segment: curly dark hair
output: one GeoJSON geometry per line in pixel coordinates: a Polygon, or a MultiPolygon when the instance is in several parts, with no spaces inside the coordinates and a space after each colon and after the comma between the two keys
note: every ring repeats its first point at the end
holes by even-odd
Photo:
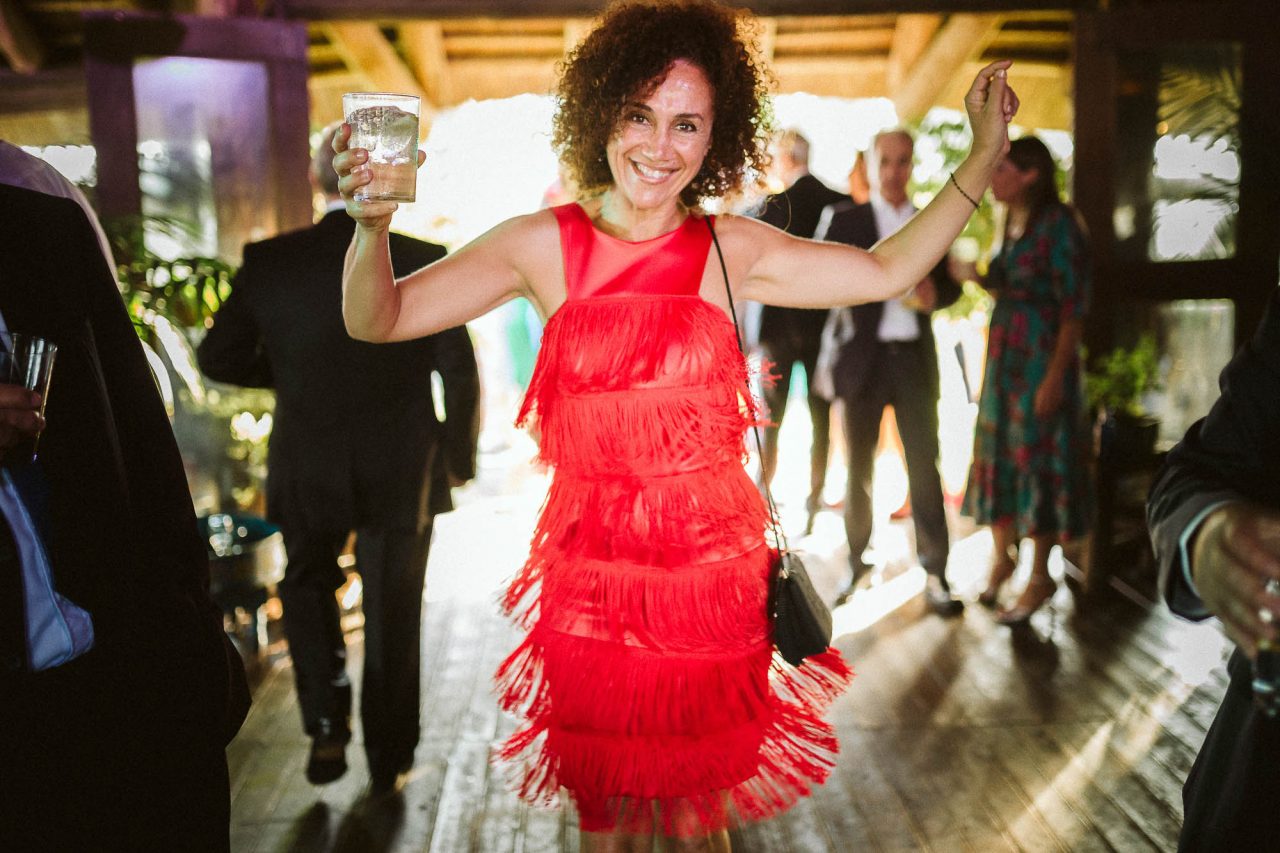
{"type": "Polygon", "coordinates": [[[673,62],[684,59],[704,71],[713,89],[714,107],[711,144],[700,171],[681,193],[681,201],[692,207],[703,199],[721,197],[742,187],[747,171],[762,172],[769,161],[765,144],[773,126],[768,93],[771,80],[758,61],[751,15],[709,0],[623,0],[607,8],[598,25],[563,63],[557,92],[558,106],[553,127],[552,145],[579,188],[585,193],[599,192],[613,183],[605,153],[607,144],[621,120],[622,108],[628,101],[649,96],[663,81],[673,62]]]}

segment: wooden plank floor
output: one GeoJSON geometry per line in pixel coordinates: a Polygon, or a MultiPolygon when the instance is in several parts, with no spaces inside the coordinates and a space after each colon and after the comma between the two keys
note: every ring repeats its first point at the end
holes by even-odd
{"type": "MultiPolygon", "coordinates": [[[[1079,606],[1065,585],[1029,630],[1011,633],[974,604],[957,620],[927,615],[920,597],[924,572],[910,563],[910,526],[895,522],[877,530],[875,544],[887,566],[875,585],[836,612],[837,645],[854,664],[858,678],[830,712],[842,742],[839,764],[828,782],[788,814],[733,833],[734,851],[821,853],[828,851],[1137,851],[1174,849],[1181,818],[1180,788],[1224,690],[1227,644],[1216,626],[1179,623],[1131,589],[1079,606]]],[[[234,851],[428,851],[432,853],[578,851],[574,816],[528,808],[509,792],[489,753],[514,725],[496,707],[488,678],[519,636],[497,613],[493,598],[522,558],[546,482],[526,464],[530,448],[516,444],[502,453],[486,454],[481,481],[464,491],[459,510],[439,520],[429,571],[424,637],[422,735],[414,769],[400,796],[372,802],[365,795],[367,772],[358,742],[347,752],[352,769],[335,785],[313,788],[303,777],[307,748],[294,698],[292,673],[282,641],[272,642],[255,671],[255,705],[230,750],[234,851]]],[[[833,594],[848,555],[839,516],[823,512],[814,534],[799,541],[823,591],[833,594]]],[[[954,520],[951,578],[971,601],[982,585],[991,547],[989,537],[954,520]]],[[[798,530],[800,497],[783,493],[787,527],[798,530]]],[[[360,670],[359,620],[348,633],[354,677],[360,670]]],[[[1072,569],[1058,561],[1057,575],[1072,569]]]]}

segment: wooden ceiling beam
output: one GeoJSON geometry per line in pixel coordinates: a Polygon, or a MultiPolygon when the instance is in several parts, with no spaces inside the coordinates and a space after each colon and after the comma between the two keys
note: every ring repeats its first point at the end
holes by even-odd
{"type": "Polygon", "coordinates": [[[780,15],[772,18],[777,22],[778,31],[786,33],[797,32],[824,32],[866,29],[892,29],[897,15],[852,15],[830,16],[808,16],[780,15]]]}
{"type": "Polygon", "coordinates": [[[777,20],[773,18],[758,19],[760,24],[759,33],[759,45],[760,55],[765,63],[772,64],[775,59],[777,47],[778,27],[777,20]]]}
{"type": "MultiPolygon", "coordinates": [[[[472,19],[479,17],[513,20],[595,15],[607,6],[607,0],[362,0],[356,5],[353,0],[276,0],[274,8],[286,18],[308,20],[349,19],[356,8],[361,14],[374,18],[472,19]]],[[[947,13],[980,12],[1062,11],[1081,4],[1081,0],[751,0],[750,6],[755,15],[796,17],[804,15],[838,18],[861,15],[887,16],[913,12],[947,13]]]]}
{"type": "Polygon", "coordinates": [[[893,36],[891,29],[862,29],[798,32],[777,32],[775,43],[775,55],[817,54],[882,53],[889,49],[893,36]]]}
{"type": "Polygon", "coordinates": [[[554,34],[493,35],[444,36],[445,53],[450,57],[473,58],[497,58],[515,56],[546,56],[557,57],[563,53],[564,39],[562,31],[554,34]]]}
{"type": "Polygon", "coordinates": [[[1002,30],[995,37],[987,48],[994,51],[1027,52],[1069,52],[1072,44],[1071,32],[1052,30],[1002,30]]]}
{"type": "Polygon", "coordinates": [[[454,102],[453,82],[446,49],[443,28],[439,21],[405,21],[400,25],[399,32],[400,43],[409,66],[429,101],[438,108],[454,102]]]}
{"type": "Polygon", "coordinates": [[[886,72],[886,81],[889,93],[898,91],[902,86],[910,70],[918,61],[942,24],[942,16],[934,14],[905,14],[897,17],[892,43],[888,52],[886,72]]]}
{"type": "Polygon", "coordinates": [[[456,20],[440,20],[446,37],[461,35],[552,35],[562,31],[564,18],[475,18],[456,20]]]}
{"type": "Polygon", "coordinates": [[[593,27],[593,20],[588,18],[569,18],[564,20],[562,34],[563,51],[566,55],[576,48],[591,31],[593,27]]]}
{"type": "Polygon", "coordinates": [[[325,25],[326,34],[349,68],[363,75],[374,90],[415,95],[422,100],[420,118],[423,133],[437,110],[436,104],[429,98],[413,72],[401,59],[376,23],[360,21],[332,21],[325,25]]]}
{"type": "Polygon", "coordinates": [[[966,63],[981,56],[1000,28],[1002,16],[997,14],[957,14],[949,17],[909,72],[899,88],[890,92],[900,119],[907,122],[919,119],[938,102],[939,95],[946,89],[959,69],[966,63]]]}
{"type": "Polygon", "coordinates": [[[0,0],[0,54],[4,55],[12,69],[20,74],[33,74],[45,65],[46,53],[44,45],[22,9],[15,0],[0,0]]]}

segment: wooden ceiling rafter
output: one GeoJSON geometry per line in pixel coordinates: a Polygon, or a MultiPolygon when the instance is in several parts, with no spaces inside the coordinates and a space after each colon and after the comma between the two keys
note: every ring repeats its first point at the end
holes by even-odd
{"type": "Polygon", "coordinates": [[[579,45],[592,29],[593,21],[588,18],[569,18],[564,21],[562,32],[564,51],[566,56],[579,45]]]}
{"type": "Polygon", "coordinates": [[[758,41],[759,57],[767,64],[772,64],[776,53],[778,26],[776,19],[759,19],[758,41]]]}
{"type": "Polygon", "coordinates": [[[892,95],[900,90],[908,76],[910,69],[914,66],[942,25],[942,16],[935,14],[905,14],[898,16],[895,22],[892,42],[887,55],[885,77],[887,91],[892,95]]]}
{"type": "Polygon", "coordinates": [[[368,80],[372,91],[397,92],[418,96],[421,100],[420,118],[424,135],[438,109],[437,103],[429,97],[414,73],[400,57],[377,23],[362,21],[330,21],[324,25],[329,39],[350,69],[368,80]]]}
{"type": "MultiPolygon", "coordinates": [[[[986,57],[1012,56],[1021,91],[1025,79],[1024,116],[1035,126],[1069,128],[1071,120],[1070,83],[1072,12],[1060,8],[1023,10],[987,15],[954,12],[945,2],[928,10],[907,2],[901,14],[887,12],[884,5],[869,14],[838,13],[804,16],[791,13],[756,18],[759,52],[772,69],[779,93],[803,91],[816,95],[850,98],[891,96],[905,120],[936,104],[959,105],[960,81],[986,57]],[[977,19],[989,22],[975,30],[970,24],[977,19]]],[[[338,0],[322,0],[333,4],[328,14],[308,24],[312,121],[318,126],[340,118],[340,95],[345,91],[377,89],[407,90],[424,98],[424,124],[429,124],[434,112],[463,102],[551,91],[559,63],[590,30],[596,9],[562,10],[542,0],[526,5],[529,17],[504,17],[494,14],[440,14],[436,0],[410,11],[397,7],[358,18],[353,9],[344,16],[336,14],[338,0]],[[413,17],[436,9],[435,19],[413,17]]],[[[79,54],[80,11],[136,8],[167,0],[0,0],[0,4],[15,4],[35,26],[48,52],[47,70],[64,69],[79,54]]],[[[5,113],[30,112],[30,126],[45,132],[54,124],[34,114],[74,108],[83,113],[83,94],[72,104],[30,109],[15,105],[18,93],[0,92],[0,121],[13,128],[5,113]]],[[[6,70],[6,54],[0,49],[0,78],[36,81],[6,70]]]]}
{"type": "Polygon", "coordinates": [[[983,55],[987,46],[994,38],[1001,24],[1002,16],[998,14],[956,14],[950,16],[909,71],[902,85],[892,96],[899,117],[904,121],[914,121],[924,116],[955,77],[956,69],[983,55]]]}
{"type": "Polygon", "coordinates": [[[400,41],[409,67],[420,83],[427,99],[433,104],[441,105],[453,103],[454,99],[449,63],[445,46],[443,27],[439,21],[408,21],[401,24],[399,31],[400,41]]]}

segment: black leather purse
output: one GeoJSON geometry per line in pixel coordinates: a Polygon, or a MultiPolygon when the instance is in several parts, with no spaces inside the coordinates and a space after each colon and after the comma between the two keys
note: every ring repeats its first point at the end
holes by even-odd
{"type": "MultiPolygon", "coordinates": [[[[773,577],[768,604],[773,630],[773,641],[781,657],[790,665],[799,666],[806,658],[827,650],[832,638],[832,617],[829,609],[819,596],[799,555],[791,550],[777,518],[777,510],[770,489],[766,484],[765,491],[770,526],[776,543],[773,577]]],[[[745,349],[724,259],[711,219],[706,219],[722,271],[739,349],[745,355],[745,349]]],[[[758,426],[752,428],[758,452],[763,456],[762,443],[758,426]]]]}

